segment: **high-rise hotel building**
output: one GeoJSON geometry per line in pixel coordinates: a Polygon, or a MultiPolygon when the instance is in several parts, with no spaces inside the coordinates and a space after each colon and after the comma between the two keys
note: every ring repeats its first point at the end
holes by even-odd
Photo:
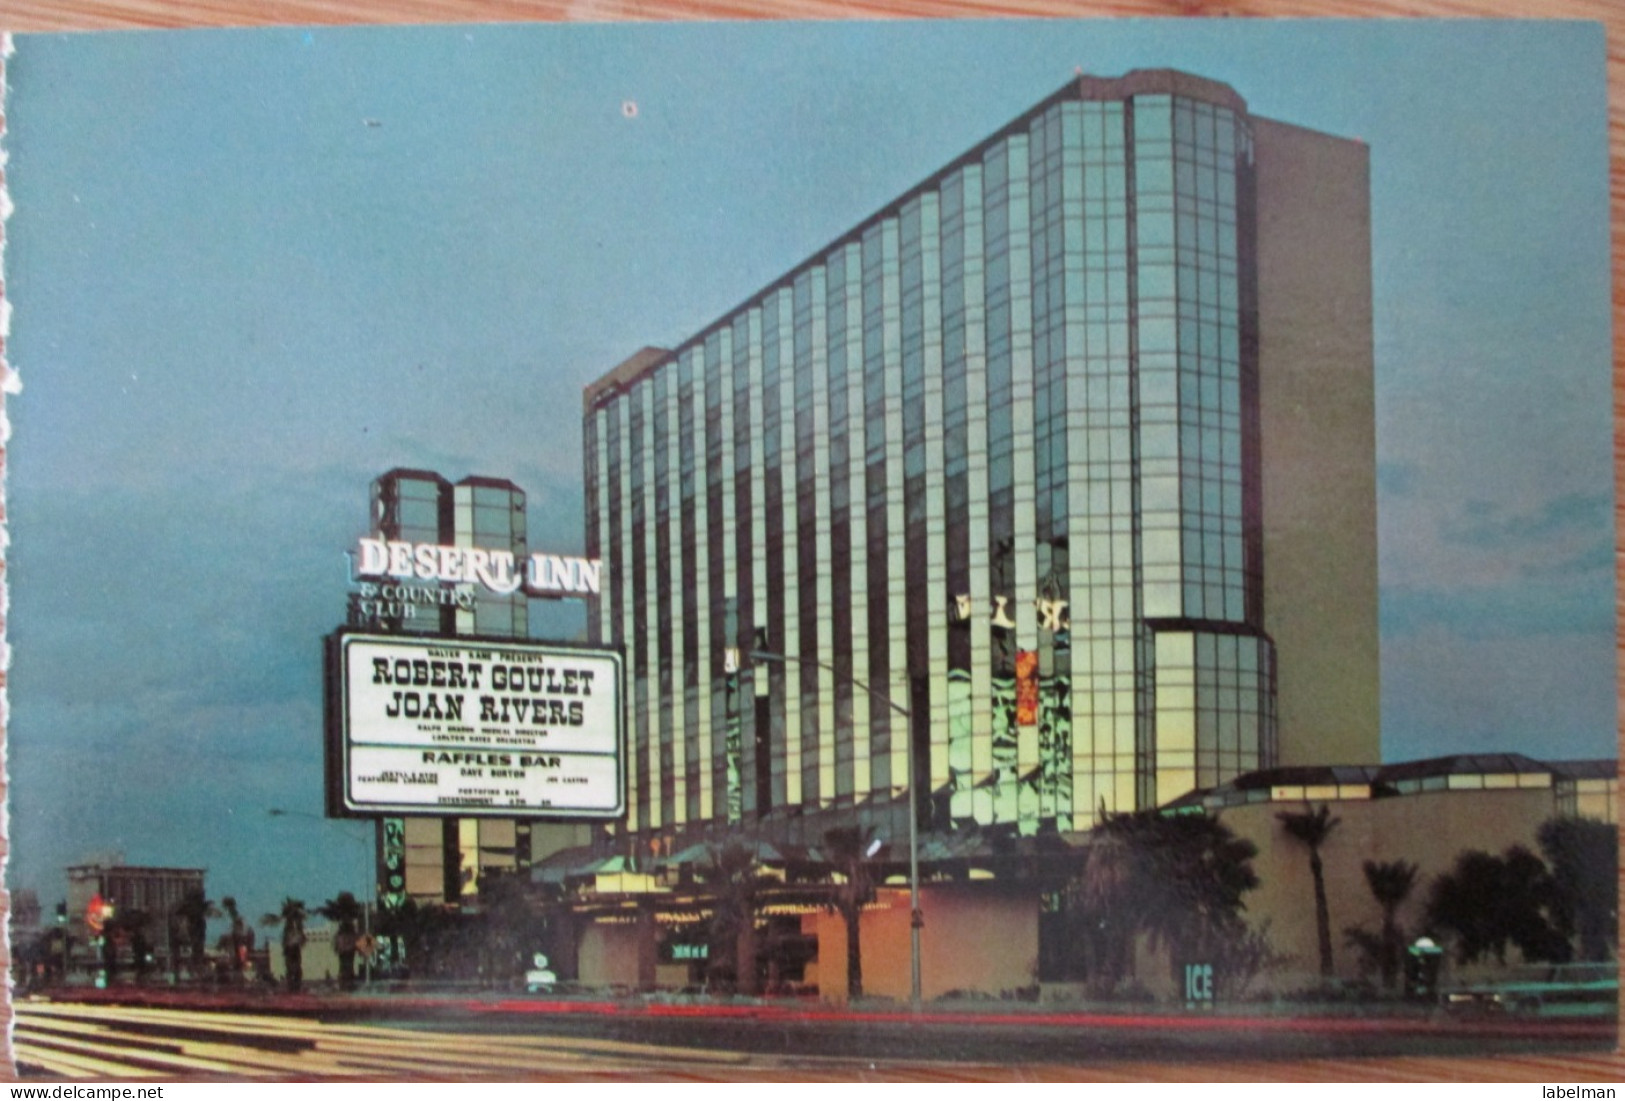
{"type": "Polygon", "coordinates": [[[587,554],[603,559],[604,595],[590,623],[594,640],[624,646],[628,673],[629,829],[643,835],[734,829],[813,842],[828,825],[896,816],[913,775],[927,827],[1007,826],[1017,834],[1088,829],[1101,812],[1151,807],[1269,765],[1378,760],[1375,483],[1367,149],[1361,144],[1257,117],[1228,85],[1173,71],[1136,71],[1117,79],[1080,77],[674,349],[645,348],[585,390],[587,554]]]}

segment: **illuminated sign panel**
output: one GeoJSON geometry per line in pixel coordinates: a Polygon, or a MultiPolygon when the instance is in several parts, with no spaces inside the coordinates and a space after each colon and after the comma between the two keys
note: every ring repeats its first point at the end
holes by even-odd
{"type": "Polygon", "coordinates": [[[512,817],[619,818],[624,808],[620,654],[610,650],[534,643],[340,632],[330,653],[330,677],[339,695],[335,714],[340,800],[345,813],[499,815],[512,817]]]}
{"type": "Polygon", "coordinates": [[[456,584],[478,584],[501,596],[522,590],[532,596],[593,595],[600,593],[601,567],[599,560],[535,552],[522,565],[510,551],[364,538],[359,541],[355,571],[363,578],[390,578],[456,584]]]}

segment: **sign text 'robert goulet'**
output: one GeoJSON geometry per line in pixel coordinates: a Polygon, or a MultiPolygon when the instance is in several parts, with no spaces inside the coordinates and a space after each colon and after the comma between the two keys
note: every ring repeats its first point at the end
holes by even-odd
{"type": "Polygon", "coordinates": [[[352,634],[343,638],[345,788],[348,809],[437,813],[500,813],[546,816],[614,816],[621,810],[620,657],[610,651],[516,642],[502,643],[352,634]]]}

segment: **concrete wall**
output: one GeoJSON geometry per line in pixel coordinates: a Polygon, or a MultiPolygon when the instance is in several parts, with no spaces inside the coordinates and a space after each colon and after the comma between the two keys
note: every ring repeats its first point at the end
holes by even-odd
{"type": "MultiPolygon", "coordinates": [[[[1498,791],[1445,791],[1374,800],[1333,801],[1328,805],[1340,821],[1321,850],[1328,901],[1334,961],[1339,978],[1357,978],[1359,953],[1345,944],[1344,929],[1362,924],[1375,933],[1380,927],[1381,911],[1370,893],[1363,872],[1363,861],[1389,862],[1403,860],[1419,865],[1415,888],[1397,916],[1403,928],[1414,934],[1421,921],[1433,879],[1452,868],[1459,853],[1473,848],[1497,854],[1518,843],[1539,854],[1535,835],[1540,825],[1555,814],[1555,801],[1551,789],[1521,789],[1498,791]]],[[[1318,952],[1313,887],[1307,848],[1289,836],[1275,815],[1281,812],[1301,812],[1305,804],[1271,803],[1226,809],[1219,816],[1226,825],[1260,849],[1253,864],[1262,884],[1246,896],[1247,916],[1255,928],[1268,921],[1272,947],[1291,958],[1268,983],[1278,991],[1304,987],[1318,982],[1318,952]]]]}
{"type": "MultiPolygon", "coordinates": [[[[299,956],[304,984],[337,981],[340,971],[337,953],[333,945],[335,927],[319,921],[313,922],[307,921],[305,928],[306,942],[299,956]]],[[[278,982],[286,979],[286,963],[281,941],[281,928],[276,927],[256,931],[264,940],[269,950],[269,965],[271,974],[278,982]]],[[[362,965],[358,956],[357,971],[361,973],[362,965]]]]}
{"type": "Polygon", "coordinates": [[[1265,627],[1277,645],[1280,764],[1377,763],[1380,759],[1374,383],[1372,341],[1369,151],[1365,144],[1255,118],[1260,397],[1265,627]]]}
{"type": "MultiPolygon", "coordinates": [[[[926,918],[921,940],[922,995],[927,1001],[953,990],[998,994],[1034,984],[1038,949],[1036,892],[991,882],[923,887],[920,906],[926,918]]],[[[909,898],[907,890],[882,889],[874,906],[863,913],[860,935],[865,995],[907,1001],[911,989],[911,962],[909,898]]],[[[846,999],[846,936],[844,922],[835,914],[808,915],[819,939],[818,978],[821,997],[836,1001],[846,999]]]]}
{"type": "Polygon", "coordinates": [[[634,924],[607,924],[594,922],[583,926],[579,940],[579,982],[591,986],[623,985],[637,986],[639,974],[639,927],[634,924]]]}

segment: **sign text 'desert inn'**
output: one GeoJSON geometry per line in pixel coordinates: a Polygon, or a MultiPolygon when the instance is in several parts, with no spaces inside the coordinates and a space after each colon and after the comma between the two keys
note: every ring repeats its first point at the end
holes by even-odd
{"type": "Polygon", "coordinates": [[[482,814],[546,817],[616,817],[622,809],[620,658],[614,651],[531,643],[345,633],[339,641],[344,808],[351,812],[482,814]]]}
{"type": "Polygon", "coordinates": [[[512,551],[387,540],[379,538],[360,538],[356,571],[363,578],[391,578],[439,583],[480,585],[499,595],[509,595],[521,589],[534,596],[597,595],[600,590],[601,569],[599,560],[543,553],[532,553],[522,567],[512,551]]]}

